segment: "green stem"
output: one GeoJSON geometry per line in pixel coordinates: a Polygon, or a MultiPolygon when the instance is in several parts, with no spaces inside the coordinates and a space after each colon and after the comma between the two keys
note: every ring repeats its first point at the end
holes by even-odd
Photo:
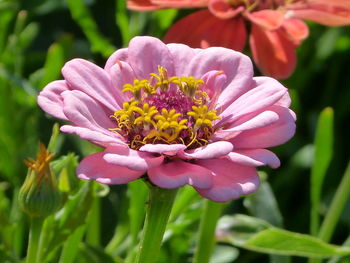
{"type": "MultiPolygon", "coordinates": [[[[326,215],[319,232],[318,237],[324,241],[329,242],[330,239],[333,233],[340,216],[347,201],[350,195],[350,162],[349,162],[344,175],[339,185],[326,215]]],[[[322,260],[314,258],[309,260],[310,263],[318,263],[322,260]]]]}
{"type": "Polygon", "coordinates": [[[41,262],[37,255],[39,244],[40,235],[42,227],[44,220],[44,218],[40,217],[32,217],[31,220],[30,230],[29,237],[29,241],[28,245],[26,263],[37,263],[41,262]]]}
{"type": "Polygon", "coordinates": [[[149,197],[144,228],[143,235],[141,239],[138,253],[136,263],[149,263],[156,262],[158,257],[161,244],[168,220],[171,210],[177,191],[177,189],[165,189],[149,185],[149,197]]]}
{"type": "Polygon", "coordinates": [[[206,201],[199,228],[199,236],[197,244],[197,248],[194,257],[193,263],[208,263],[210,259],[215,242],[215,231],[217,222],[220,216],[225,205],[224,203],[219,203],[213,202],[207,199],[206,201]]]}
{"type": "Polygon", "coordinates": [[[86,233],[86,239],[89,244],[97,247],[100,246],[101,232],[100,234],[101,224],[101,203],[100,198],[96,197],[98,198],[94,198],[91,209],[88,222],[88,227],[86,233]]]}
{"type": "Polygon", "coordinates": [[[343,177],[340,183],[324,220],[321,226],[320,231],[318,236],[323,240],[328,242],[330,239],[334,231],[336,225],[342,212],[347,200],[348,200],[350,193],[350,163],[349,161],[347,168],[343,177]]]}

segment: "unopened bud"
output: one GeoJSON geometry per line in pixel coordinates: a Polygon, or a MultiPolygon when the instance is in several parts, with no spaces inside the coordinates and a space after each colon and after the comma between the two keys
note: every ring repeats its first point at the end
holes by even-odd
{"type": "Polygon", "coordinates": [[[58,189],[57,182],[50,168],[50,163],[53,158],[53,154],[49,153],[44,145],[40,143],[40,149],[36,160],[30,159],[26,160],[25,162],[28,167],[28,171],[26,179],[19,192],[19,203],[21,207],[26,213],[32,217],[46,217],[58,210],[61,204],[61,194],[58,189]]]}

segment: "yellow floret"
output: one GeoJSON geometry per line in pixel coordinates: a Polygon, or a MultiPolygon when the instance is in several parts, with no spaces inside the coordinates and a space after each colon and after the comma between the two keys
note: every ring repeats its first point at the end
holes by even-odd
{"type": "Polygon", "coordinates": [[[202,126],[207,126],[212,127],[212,121],[213,121],[221,118],[216,114],[216,110],[212,110],[208,111],[208,109],[207,105],[203,105],[201,106],[192,106],[193,111],[188,112],[187,115],[193,117],[195,121],[195,130],[197,130],[202,126]]]}
{"type": "Polygon", "coordinates": [[[182,115],[179,113],[177,113],[175,109],[173,109],[169,111],[168,110],[163,108],[161,114],[155,116],[154,119],[158,121],[157,122],[155,127],[156,129],[151,132],[147,135],[147,138],[154,138],[168,142],[172,142],[178,138],[181,131],[188,128],[185,124],[187,121],[187,119],[183,119],[179,121],[178,122],[178,118],[182,115]]]}
{"type": "Polygon", "coordinates": [[[148,103],[144,103],[143,108],[137,107],[135,108],[135,112],[139,113],[141,115],[135,119],[134,124],[141,124],[143,123],[147,125],[146,126],[148,129],[149,127],[150,126],[146,124],[153,124],[151,125],[155,126],[156,125],[153,119],[153,115],[154,115],[159,112],[158,111],[155,106],[151,106],[151,108],[148,103]]]}
{"type": "Polygon", "coordinates": [[[133,84],[129,84],[129,83],[123,85],[123,89],[122,92],[130,91],[134,96],[134,97],[136,100],[140,100],[142,95],[142,88],[148,87],[147,88],[147,89],[151,89],[149,87],[150,85],[148,81],[149,80],[143,80],[135,79],[133,84]]]}

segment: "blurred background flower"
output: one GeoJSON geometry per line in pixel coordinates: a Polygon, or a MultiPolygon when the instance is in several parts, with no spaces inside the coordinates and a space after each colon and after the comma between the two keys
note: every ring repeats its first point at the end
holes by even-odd
{"type": "Polygon", "coordinates": [[[248,37],[251,52],[255,62],[262,74],[281,79],[287,78],[294,72],[296,64],[296,55],[295,50],[309,34],[307,25],[302,20],[310,20],[328,26],[338,26],[350,24],[350,5],[348,0],[338,1],[309,0],[305,1],[292,0],[288,1],[276,0],[271,1],[237,0],[226,1],[222,0],[193,1],[189,0],[178,1],[156,0],[141,1],[134,0],[128,0],[128,8],[143,11],[161,8],[184,8],[205,7],[209,9],[197,11],[181,19],[170,28],[164,38],[167,43],[173,42],[184,43],[194,47],[224,46],[239,51],[244,50],[248,37]]]}

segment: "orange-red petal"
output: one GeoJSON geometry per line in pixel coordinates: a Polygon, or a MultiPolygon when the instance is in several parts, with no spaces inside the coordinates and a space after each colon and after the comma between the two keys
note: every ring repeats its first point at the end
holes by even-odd
{"type": "Polygon", "coordinates": [[[162,8],[158,6],[153,4],[151,0],[127,0],[127,8],[129,9],[141,11],[147,11],[154,10],[162,8]]]}
{"type": "Polygon", "coordinates": [[[282,24],[284,20],[284,16],[283,13],[279,12],[280,11],[265,9],[267,10],[263,10],[251,13],[247,12],[244,15],[253,23],[265,29],[266,30],[273,30],[279,28],[282,24]]]}
{"type": "Polygon", "coordinates": [[[289,11],[289,15],[293,17],[313,21],[320,24],[328,26],[335,26],[350,25],[350,8],[349,4],[347,5],[338,5],[331,3],[323,3],[323,1],[318,4],[316,0],[315,3],[310,3],[304,4],[302,3],[288,6],[289,11]]]}
{"type": "Polygon", "coordinates": [[[220,46],[229,48],[240,51],[244,49],[246,38],[246,31],[242,17],[233,18],[235,19],[224,20],[220,19],[211,14],[208,10],[202,10],[191,14],[175,23],[166,34],[164,39],[166,43],[183,43],[193,47],[197,47],[206,48],[212,46],[220,46]]]}
{"type": "Polygon", "coordinates": [[[256,64],[263,74],[274,77],[274,78],[283,79],[288,77],[292,74],[294,70],[296,65],[296,61],[295,46],[290,40],[288,40],[280,29],[272,31],[265,30],[258,26],[252,23],[252,32],[250,36],[250,45],[254,60],[256,64]]]}
{"type": "Polygon", "coordinates": [[[309,3],[312,4],[324,4],[329,5],[329,4],[333,5],[337,5],[350,8],[350,1],[348,0],[309,0],[309,3]]]}
{"type": "Polygon", "coordinates": [[[244,8],[245,7],[241,6],[237,8],[233,8],[228,2],[221,0],[210,0],[208,5],[208,9],[210,10],[212,14],[221,19],[227,19],[235,17],[235,16],[244,11],[244,8]]]}
{"type": "Polygon", "coordinates": [[[151,0],[152,3],[156,5],[161,6],[165,8],[192,8],[205,7],[208,5],[208,1],[210,0],[151,0]]]}
{"type": "Polygon", "coordinates": [[[299,45],[301,41],[308,37],[309,31],[307,25],[301,20],[293,18],[289,18],[284,20],[283,27],[282,27],[284,32],[285,32],[286,37],[291,41],[297,46],[299,45]]]}

